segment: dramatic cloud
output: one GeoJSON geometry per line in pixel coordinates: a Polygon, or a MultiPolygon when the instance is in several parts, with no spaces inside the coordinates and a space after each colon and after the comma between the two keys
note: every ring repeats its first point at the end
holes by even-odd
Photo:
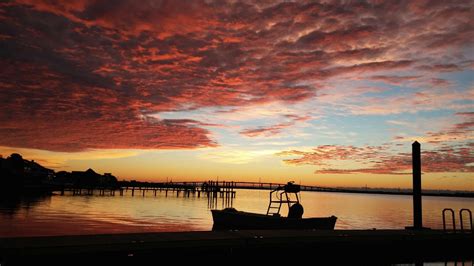
{"type": "Polygon", "coordinates": [[[290,121],[265,127],[260,127],[252,129],[247,129],[243,130],[239,133],[248,137],[267,136],[272,136],[277,135],[281,133],[283,129],[294,126],[295,124],[299,122],[303,122],[308,120],[311,118],[308,116],[286,115],[285,114],[285,119],[290,121]]]}
{"type": "MultiPolygon", "coordinates": [[[[313,165],[319,168],[315,173],[322,174],[353,174],[357,173],[374,174],[390,174],[394,175],[410,173],[412,164],[412,154],[396,151],[400,143],[387,144],[377,146],[364,146],[360,147],[339,145],[326,145],[315,147],[310,151],[290,150],[276,153],[280,156],[297,158],[284,159],[285,163],[292,165],[313,165]],[[340,167],[348,164],[353,167],[340,167]]],[[[460,122],[438,132],[427,132],[425,137],[411,137],[395,136],[395,141],[413,141],[417,139],[434,147],[422,151],[422,157],[423,171],[427,173],[454,172],[465,172],[474,173],[474,153],[473,148],[474,112],[461,112],[454,114],[461,118],[460,122]]],[[[402,121],[386,121],[391,124],[406,126],[402,121]]]]}
{"type": "Polygon", "coordinates": [[[437,144],[443,144],[449,142],[455,142],[453,143],[462,142],[470,142],[474,141],[474,112],[459,112],[454,115],[462,119],[461,121],[442,130],[435,132],[428,131],[422,136],[411,137],[397,136],[396,139],[400,141],[412,141],[418,139],[424,143],[437,144]]]}
{"type": "Polygon", "coordinates": [[[391,84],[398,85],[408,81],[412,81],[417,79],[421,77],[419,76],[392,76],[380,75],[376,75],[369,78],[375,81],[380,81],[391,84]]]}
{"type": "MultiPolygon", "coordinates": [[[[291,150],[278,153],[281,156],[297,156],[298,158],[284,160],[286,163],[296,165],[314,165],[320,168],[314,172],[320,174],[353,174],[357,173],[372,174],[382,174],[401,175],[410,173],[412,165],[412,158],[410,153],[395,153],[389,149],[389,146],[366,146],[362,147],[346,146],[336,146],[326,145],[317,147],[310,151],[305,151],[291,150]],[[348,168],[334,167],[335,161],[345,164],[349,163],[364,166],[362,167],[348,168]]],[[[423,172],[429,173],[446,172],[474,172],[474,154],[472,151],[472,145],[465,146],[443,147],[438,149],[422,152],[423,172]]]]}
{"type": "MultiPolygon", "coordinates": [[[[3,111],[0,115],[0,146],[75,152],[90,149],[163,149],[211,147],[218,145],[207,127],[223,123],[219,121],[204,122],[184,117],[173,119],[157,119],[162,112],[198,111],[204,108],[245,108],[277,103],[290,106],[312,100],[333,104],[342,112],[367,115],[412,112],[442,108],[463,111],[473,105],[462,101],[467,93],[463,86],[446,92],[453,83],[440,75],[472,69],[472,41],[474,37],[474,8],[470,1],[434,2],[430,1],[358,2],[341,4],[330,1],[319,2],[161,1],[98,1],[94,0],[64,1],[19,0],[0,3],[0,101],[3,111]],[[372,85],[350,86],[343,92],[339,88],[342,81],[381,82],[387,85],[399,85],[408,82],[422,82],[423,86],[402,95],[386,93],[386,87],[374,90],[372,85]]],[[[281,121],[269,126],[249,126],[239,133],[245,136],[271,136],[298,123],[298,118],[282,117],[281,121]]]]}
{"type": "Polygon", "coordinates": [[[433,111],[446,109],[449,110],[468,110],[474,107],[472,100],[474,95],[474,88],[462,91],[450,90],[446,90],[445,86],[450,84],[441,80],[430,80],[430,90],[415,92],[408,92],[390,97],[386,97],[382,95],[372,96],[363,96],[351,99],[345,99],[341,106],[351,113],[358,115],[382,115],[406,113],[415,113],[421,111],[433,111]]]}
{"type": "Polygon", "coordinates": [[[327,145],[323,145],[315,148],[310,152],[300,151],[294,150],[281,152],[277,155],[284,156],[289,156],[294,155],[302,157],[294,159],[288,159],[284,161],[291,164],[302,164],[321,165],[319,166],[327,165],[327,160],[362,160],[362,162],[375,157],[382,151],[386,149],[382,147],[367,146],[365,147],[343,146],[327,145]]]}
{"type": "Polygon", "coordinates": [[[2,98],[2,107],[9,111],[0,113],[0,132],[2,145],[14,147],[29,148],[57,151],[79,151],[89,149],[121,149],[125,148],[148,149],[168,149],[193,148],[217,145],[208,138],[209,132],[199,127],[200,123],[192,120],[159,120],[149,117],[138,108],[134,106],[134,99],[129,99],[123,92],[111,90],[86,84],[78,85],[64,81],[68,77],[56,72],[51,72],[39,66],[33,66],[22,64],[12,68],[8,68],[0,74],[1,80],[7,80],[10,75],[25,75],[24,85],[11,88],[5,83],[1,83],[0,97],[2,98]],[[31,67],[37,69],[39,73],[30,72],[31,67]]]}

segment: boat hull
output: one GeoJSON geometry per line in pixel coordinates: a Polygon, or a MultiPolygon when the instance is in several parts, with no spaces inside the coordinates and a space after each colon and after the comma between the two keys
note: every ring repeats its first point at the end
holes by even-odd
{"type": "Polygon", "coordinates": [[[213,230],[238,230],[271,229],[310,229],[333,230],[337,219],[335,216],[327,217],[305,218],[291,218],[251,213],[233,210],[228,210],[211,210],[214,222],[213,226],[213,230]]]}

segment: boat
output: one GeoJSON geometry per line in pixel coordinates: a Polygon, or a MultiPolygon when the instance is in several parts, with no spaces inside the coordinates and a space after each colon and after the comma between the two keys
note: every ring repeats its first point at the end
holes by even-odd
{"type": "Polygon", "coordinates": [[[300,201],[299,193],[301,189],[299,185],[289,181],[286,185],[278,187],[270,192],[270,202],[266,214],[262,214],[240,211],[233,208],[226,208],[222,210],[211,210],[213,219],[213,231],[226,230],[250,230],[273,229],[310,229],[333,230],[336,223],[337,217],[333,216],[327,217],[323,217],[303,218],[302,216],[304,211],[300,201]],[[288,216],[284,217],[279,214],[284,203],[288,205],[288,216]]]}

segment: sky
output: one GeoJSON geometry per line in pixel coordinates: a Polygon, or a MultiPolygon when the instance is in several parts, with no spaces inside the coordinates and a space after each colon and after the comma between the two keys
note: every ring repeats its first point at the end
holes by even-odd
{"type": "Polygon", "coordinates": [[[411,143],[417,139],[422,145],[423,188],[474,190],[474,1],[154,1],[114,0],[43,1],[21,0],[0,2],[0,153],[4,158],[15,152],[55,170],[84,170],[90,167],[100,173],[111,172],[119,178],[152,181],[232,180],[286,183],[291,180],[301,184],[327,186],[411,187],[411,143]]]}

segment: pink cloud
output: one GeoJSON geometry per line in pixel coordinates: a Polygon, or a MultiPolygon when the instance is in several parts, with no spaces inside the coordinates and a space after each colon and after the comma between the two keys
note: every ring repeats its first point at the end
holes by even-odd
{"type": "Polygon", "coordinates": [[[423,70],[431,72],[453,72],[462,70],[462,67],[458,66],[460,65],[452,64],[436,64],[432,65],[425,65],[418,67],[421,70],[423,70]]]}
{"type": "MultiPolygon", "coordinates": [[[[304,151],[293,150],[281,152],[277,155],[284,156],[296,156],[299,158],[287,159],[283,160],[288,164],[299,165],[314,165],[320,168],[314,172],[320,174],[354,174],[358,173],[373,174],[379,174],[402,175],[410,173],[412,165],[412,159],[411,154],[405,153],[395,153],[391,151],[389,146],[365,146],[361,147],[334,145],[327,145],[323,146],[319,146],[308,152],[304,151]],[[330,163],[335,160],[341,162],[355,162],[366,167],[358,168],[337,168],[330,163]]],[[[425,151],[422,152],[423,172],[427,173],[450,172],[474,172],[474,156],[471,151],[469,145],[464,146],[444,147],[438,149],[425,151]]]]}
{"type": "Polygon", "coordinates": [[[289,115],[284,115],[285,118],[290,120],[290,121],[269,126],[264,126],[256,128],[246,129],[243,130],[239,132],[242,135],[249,137],[268,136],[272,136],[280,134],[285,129],[293,126],[298,123],[307,121],[312,117],[308,116],[300,116],[292,114],[287,114],[289,115]]]}
{"type": "Polygon", "coordinates": [[[8,83],[0,82],[0,96],[3,100],[1,106],[10,111],[0,113],[0,145],[14,147],[39,149],[57,151],[80,151],[90,149],[185,149],[214,146],[218,145],[210,138],[210,132],[200,127],[204,125],[198,121],[190,120],[160,120],[147,116],[141,112],[141,105],[134,105],[135,99],[124,98],[121,92],[93,86],[72,84],[64,81],[67,77],[40,66],[22,64],[14,67],[5,69],[0,75],[0,80],[5,80],[10,75],[23,75],[28,73],[28,82],[24,82],[22,86],[11,88],[8,83]],[[30,68],[41,70],[37,75],[30,73],[30,68]],[[44,86],[48,87],[53,91],[43,90],[44,86]]]}
{"type": "Polygon", "coordinates": [[[472,108],[472,104],[468,102],[464,103],[460,103],[458,102],[473,94],[474,90],[471,89],[466,91],[448,90],[445,89],[449,82],[434,80],[438,88],[437,88],[430,84],[430,89],[414,92],[409,92],[404,94],[396,95],[392,97],[374,96],[363,96],[346,102],[344,107],[349,112],[354,114],[377,115],[406,113],[405,112],[415,113],[419,111],[428,111],[444,109],[457,110],[463,110],[472,108]]]}
{"type": "Polygon", "coordinates": [[[462,119],[459,122],[451,125],[442,130],[435,132],[425,132],[424,136],[418,137],[408,137],[396,136],[395,140],[408,141],[415,139],[419,139],[424,142],[434,144],[442,144],[446,142],[465,142],[474,140],[474,136],[472,133],[474,130],[474,112],[459,112],[454,115],[462,119]]]}
{"type": "MultiPolygon", "coordinates": [[[[161,112],[195,110],[207,107],[246,107],[278,102],[289,105],[320,97],[332,102],[340,100],[335,89],[326,85],[343,80],[356,80],[360,77],[394,83],[416,79],[420,72],[426,73],[431,86],[446,87],[451,82],[437,77],[432,73],[461,71],[473,65],[465,51],[472,43],[472,4],[468,2],[415,2],[405,3],[385,2],[340,4],[335,3],[297,2],[274,3],[221,1],[121,1],[117,2],[86,0],[68,2],[20,0],[0,4],[0,40],[2,47],[0,54],[0,101],[6,112],[0,116],[0,145],[67,151],[101,148],[197,148],[217,145],[201,121],[183,120],[174,121],[150,119],[150,115],[161,112]],[[410,71],[411,75],[387,74],[395,71],[410,71]]],[[[464,109],[456,101],[463,98],[464,93],[459,91],[453,93],[423,90],[413,94],[388,98],[368,97],[352,86],[345,95],[355,95],[356,104],[344,103],[346,110],[356,114],[383,114],[443,107],[459,110],[464,109]]],[[[244,136],[278,133],[295,121],[242,130],[244,136]]]]}
{"type": "Polygon", "coordinates": [[[415,80],[420,78],[420,76],[394,76],[380,75],[377,75],[369,77],[371,80],[377,81],[380,81],[391,84],[398,85],[399,85],[403,83],[415,80]]]}

